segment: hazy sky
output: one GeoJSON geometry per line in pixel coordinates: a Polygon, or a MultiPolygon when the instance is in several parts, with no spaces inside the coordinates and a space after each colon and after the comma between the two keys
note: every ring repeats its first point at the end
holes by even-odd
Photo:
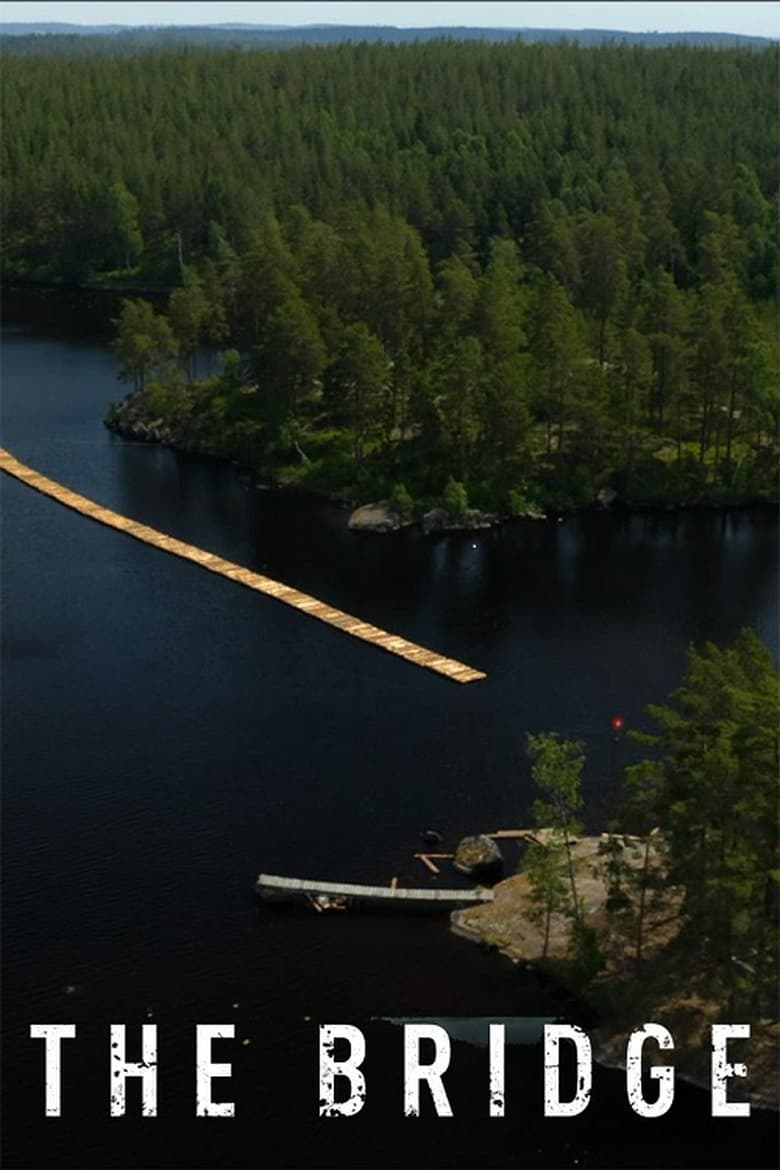
{"type": "Polygon", "coordinates": [[[600,2],[501,2],[462,0],[327,0],[320,2],[255,2],[251,0],[168,0],[160,3],[155,0],[58,0],[51,2],[1,0],[0,21],[61,21],[90,24],[203,24],[223,22],[294,24],[321,23],[386,24],[405,26],[457,25],[514,27],[609,28],[630,31],[719,31],[780,36],[780,4],[775,0],[763,2],[647,2],[643,0],[600,2]]]}

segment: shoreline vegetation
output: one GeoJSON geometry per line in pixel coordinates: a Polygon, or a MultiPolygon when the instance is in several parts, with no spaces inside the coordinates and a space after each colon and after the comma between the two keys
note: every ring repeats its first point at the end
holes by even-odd
{"type": "MultiPolygon", "coordinates": [[[[763,49],[459,42],[306,46],[283,51],[182,48],[116,56],[48,54],[44,37],[38,54],[8,58],[0,81],[8,131],[2,141],[4,279],[158,290],[124,300],[116,319],[116,349],[141,422],[177,447],[226,457],[274,481],[366,503],[390,502],[399,524],[443,508],[447,525],[590,508],[605,499],[641,506],[723,505],[776,500],[780,371],[775,299],[780,251],[774,206],[778,160],[774,124],[778,47],[763,49]],[[221,362],[203,371],[203,354],[222,349],[221,362]]],[[[133,411],[125,404],[110,420],[119,428],[133,411]]]]}
{"type": "Polygon", "coordinates": [[[622,511],[666,514],[693,509],[722,511],[747,508],[778,507],[778,494],[764,493],[749,495],[702,494],[686,500],[621,499],[612,488],[604,488],[592,499],[574,504],[569,500],[551,498],[545,510],[531,499],[516,498],[513,506],[499,512],[491,512],[469,507],[457,483],[446,485],[444,494],[413,501],[403,487],[388,498],[372,500],[349,484],[342,488],[319,486],[316,476],[287,475],[285,468],[260,466],[246,460],[245,453],[238,448],[234,451],[204,435],[197,419],[191,419],[183,430],[159,412],[159,402],[142,392],[132,391],[108,408],[104,423],[110,431],[129,441],[158,444],[186,454],[206,456],[234,464],[245,474],[255,477],[261,485],[280,490],[294,490],[338,504],[349,510],[348,525],[354,531],[388,535],[419,524],[425,534],[492,529],[515,520],[538,520],[558,519],[586,512],[622,511]]]}
{"type": "MultiPolygon", "coordinates": [[[[780,746],[778,723],[780,675],[756,633],[744,629],[731,647],[690,648],[686,676],[667,706],[650,706],[656,733],[631,733],[631,739],[651,749],[649,757],[625,770],[625,796],[603,834],[583,836],[581,778],[585,763],[584,744],[549,733],[527,736],[532,775],[539,797],[532,809],[534,828],[522,831],[524,850],[518,872],[495,886],[493,901],[452,913],[454,932],[519,962],[538,966],[595,1011],[599,1024],[594,1036],[599,1060],[620,1067],[628,1034],[643,1021],[663,1022],[683,1044],[674,1060],[680,1074],[700,1085],[710,1082],[708,1033],[712,1023],[751,1020],[747,1079],[743,1087],[754,1106],[777,1110],[780,1061],[778,1002],[780,855],[777,813],[780,746]]],[[[669,1053],[657,1052],[657,1063],[666,1063],[669,1053]]]]}

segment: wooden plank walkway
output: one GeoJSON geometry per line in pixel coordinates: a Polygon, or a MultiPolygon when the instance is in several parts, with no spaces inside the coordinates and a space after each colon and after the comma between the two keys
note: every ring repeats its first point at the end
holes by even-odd
{"type": "Polygon", "coordinates": [[[255,886],[259,894],[266,893],[282,896],[304,895],[342,897],[364,900],[386,901],[462,903],[480,903],[493,900],[494,894],[492,888],[460,889],[449,889],[437,888],[419,889],[388,886],[371,886],[285,877],[260,873],[255,886]]]}
{"type": "Polygon", "coordinates": [[[192,562],[257,592],[274,598],[354,637],[459,683],[468,683],[486,678],[485,673],[450,658],[438,654],[346,613],[296,589],[123,516],[88,499],[44,476],[17,460],[9,451],[0,446],[0,470],[88,518],[125,533],[135,539],[192,562]]]}
{"type": "Polygon", "coordinates": [[[532,829],[512,829],[508,830],[498,830],[492,833],[486,835],[494,839],[524,839],[529,838],[533,839],[538,830],[532,829]]]}

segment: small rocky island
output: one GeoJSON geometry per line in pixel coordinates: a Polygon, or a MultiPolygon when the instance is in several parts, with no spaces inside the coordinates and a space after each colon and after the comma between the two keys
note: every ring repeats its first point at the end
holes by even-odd
{"type": "Polygon", "coordinates": [[[499,874],[503,867],[503,856],[499,847],[494,839],[490,836],[482,834],[476,836],[463,838],[459,843],[453,857],[453,866],[459,872],[468,876],[479,876],[491,873],[499,874]]]}

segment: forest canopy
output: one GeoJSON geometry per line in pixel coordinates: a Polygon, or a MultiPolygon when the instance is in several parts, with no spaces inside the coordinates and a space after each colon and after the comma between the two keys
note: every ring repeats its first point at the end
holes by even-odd
{"type": "Polygon", "coordinates": [[[184,49],[119,58],[6,57],[3,69],[2,209],[4,278],[173,290],[162,321],[149,305],[126,307],[119,328],[125,374],[163,413],[180,443],[229,455],[292,479],[355,494],[434,500],[452,480],[472,503],[505,511],[589,503],[601,489],[649,502],[773,497],[780,372],[774,299],[778,280],[777,46],[764,51],[435,42],[412,45],[349,44],[278,52],[184,49]],[[221,345],[234,347],[221,374],[197,381],[199,349],[221,345]]]}

